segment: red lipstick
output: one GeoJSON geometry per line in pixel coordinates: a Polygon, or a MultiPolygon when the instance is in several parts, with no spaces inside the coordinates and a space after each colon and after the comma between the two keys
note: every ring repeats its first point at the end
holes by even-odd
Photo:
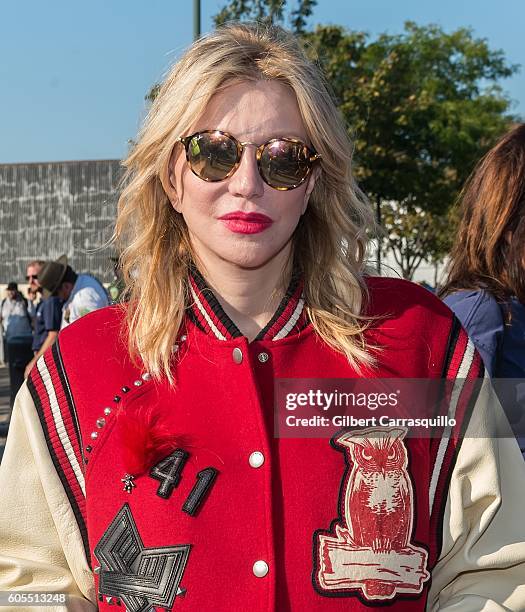
{"type": "Polygon", "coordinates": [[[229,230],[235,233],[248,234],[252,234],[259,233],[270,227],[274,220],[261,213],[247,213],[240,211],[236,211],[219,217],[229,230]]]}

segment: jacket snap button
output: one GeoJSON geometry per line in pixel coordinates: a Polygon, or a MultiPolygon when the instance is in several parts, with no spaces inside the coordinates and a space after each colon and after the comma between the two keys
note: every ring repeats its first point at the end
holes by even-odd
{"type": "Polygon", "coordinates": [[[264,363],[268,361],[269,357],[268,353],[264,352],[262,352],[258,354],[258,360],[262,363],[264,363]]]}
{"type": "Polygon", "coordinates": [[[233,356],[233,361],[237,364],[241,364],[241,363],[243,359],[243,354],[241,349],[237,347],[233,349],[232,358],[233,356]]]}
{"type": "Polygon", "coordinates": [[[261,560],[257,560],[253,565],[253,572],[255,576],[261,578],[267,575],[269,569],[268,565],[265,561],[261,560]]]}
{"type": "Polygon", "coordinates": [[[262,452],[256,451],[250,454],[249,458],[249,462],[250,466],[254,468],[258,468],[262,466],[265,460],[265,458],[262,452]]]}

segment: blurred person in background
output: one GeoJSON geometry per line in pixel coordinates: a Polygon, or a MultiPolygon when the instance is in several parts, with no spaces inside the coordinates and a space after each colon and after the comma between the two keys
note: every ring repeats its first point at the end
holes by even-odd
{"type": "Polygon", "coordinates": [[[439,294],[457,316],[481,355],[488,374],[496,379],[515,379],[512,384],[499,380],[495,382],[496,389],[515,432],[522,452],[525,456],[525,215],[525,124],[521,123],[513,127],[480,161],[466,184],[461,197],[461,218],[450,260],[447,279],[439,294]]]}
{"type": "Polygon", "coordinates": [[[10,282],[7,287],[7,297],[2,301],[0,310],[6,350],[7,359],[9,367],[10,393],[10,404],[12,408],[17,393],[24,380],[24,372],[27,365],[31,360],[33,356],[31,348],[32,342],[32,328],[27,301],[18,290],[17,282],[10,282]]]}
{"type": "Polygon", "coordinates": [[[35,330],[37,317],[43,306],[42,289],[38,279],[39,274],[45,262],[42,260],[33,260],[27,265],[26,274],[26,281],[28,284],[28,310],[33,322],[33,333],[35,336],[35,330]]]}
{"type": "Polygon", "coordinates": [[[40,282],[44,289],[56,295],[64,302],[62,316],[61,329],[88,313],[109,305],[110,301],[107,293],[101,282],[91,274],[77,274],[67,263],[67,258],[64,254],[56,261],[46,262],[41,271],[40,282]]]}
{"type": "Polygon", "coordinates": [[[33,341],[32,345],[33,357],[27,365],[25,369],[25,377],[27,378],[35,362],[55,341],[59,331],[62,319],[62,311],[63,301],[55,294],[47,294],[47,296],[43,296],[43,289],[40,283],[39,276],[41,274],[45,261],[41,260],[33,260],[27,265],[26,279],[29,284],[29,289],[41,295],[41,299],[36,305],[33,320],[33,341]]]}
{"type": "Polygon", "coordinates": [[[34,260],[27,264],[26,275],[26,280],[28,284],[28,287],[34,291],[40,291],[41,287],[38,279],[41,269],[45,262],[42,260],[34,260]]]}

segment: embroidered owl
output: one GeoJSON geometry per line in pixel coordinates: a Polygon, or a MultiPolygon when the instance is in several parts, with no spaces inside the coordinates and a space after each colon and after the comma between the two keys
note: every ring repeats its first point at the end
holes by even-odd
{"type": "Polygon", "coordinates": [[[407,431],[403,428],[394,428],[382,429],[378,428],[344,433],[335,442],[344,447],[349,457],[352,468],[347,481],[344,502],[344,515],[346,520],[347,532],[346,536],[354,546],[370,548],[375,551],[399,551],[409,546],[413,521],[413,493],[411,480],[407,472],[408,457],[403,439],[407,431]]]}

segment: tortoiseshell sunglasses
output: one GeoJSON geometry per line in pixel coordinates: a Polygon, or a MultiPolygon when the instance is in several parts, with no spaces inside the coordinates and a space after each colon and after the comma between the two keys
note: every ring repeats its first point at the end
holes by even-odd
{"type": "Polygon", "coordinates": [[[217,130],[205,130],[177,139],[183,144],[186,154],[186,159],[193,173],[206,182],[216,182],[224,180],[233,175],[239,166],[244,149],[248,145],[255,146],[258,170],[264,182],[274,189],[286,191],[297,188],[308,178],[314,163],[322,157],[300,140],[286,137],[271,139],[260,145],[250,142],[240,142],[229,133],[217,130]]]}

